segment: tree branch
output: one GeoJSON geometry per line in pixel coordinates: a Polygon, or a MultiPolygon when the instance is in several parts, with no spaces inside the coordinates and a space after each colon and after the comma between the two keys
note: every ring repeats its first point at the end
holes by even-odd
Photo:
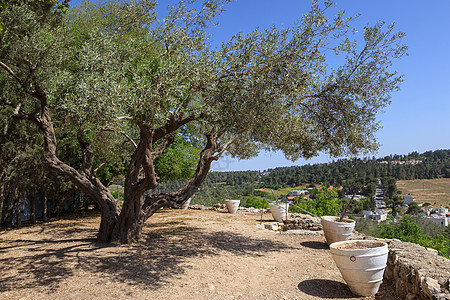
{"type": "Polygon", "coordinates": [[[154,130],[153,141],[155,142],[167,135],[172,133],[183,126],[195,120],[197,120],[203,117],[205,115],[201,114],[197,117],[196,118],[193,114],[185,118],[180,120],[181,119],[176,116],[172,116],[166,123],[166,124],[154,130]]]}
{"type": "Polygon", "coordinates": [[[93,174],[93,161],[94,155],[92,147],[90,142],[85,142],[85,137],[82,132],[79,131],[77,134],[77,139],[82,151],[82,172],[89,178],[91,178],[93,174]]]}
{"type": "Polygon", "coordinates": [[[24,87],[24,83],[14,72],[10,67],[1,61],[0,62],[0,67],[1,67],[8,73],[23,87],[24,87]]]}
{"type": "Polygon", "coordinates": [[[125,120],[123,119],[128,120],[133,120],[133,117],[129,116],[121,116],[116,118],[119,120],[125,120]]]}
{"type": "Polygon", "coordinates": [[[127,134],[121,131],[119,131],[109,128],[104,128],[100,131],[106,131],[118,133],[122,135],[133,145],[136,150],[137,148],[138,147],[136,142],[127,134]]]}
{"type": "Polygon", "coordinates": [[[3,42],[8,32],[8,28],[6,28],[2,35],[1,39],[0,40],[0,44],[3,44],[3,42]]]}
{"type": "Polygon", "coordinates": [[[94,169],[93,173],[95,174],[105,163],[101,163],[98,167],[94,169]]]}
{"type": "Polygon", "coordinates": [[[215,160],[218,160],[222,154],[226,151],[226,149],[238,139],[242,134],[236,134],[233,138],[229,140],[226,144],[220,147],[217,154],[213,156],[215,160]]]}
{"type": "MultiPolygon", "coordinates": [[[[22,105],[22,101],[20,101],[15,108],[13,112],[13,118],[17,120],[26,120],[30,121],[36,125],[41,129],[42,129],[42,122],[37,119],[34,115],[28,114],[20,111],[20,109],[22,105]]],[[[8,106],[14,107],[11,103],[7,103],[8,106]]]]}
{"type": "Polygon", "coordinates": [[[145,220],[149,218],[153,214],[161,207],[166,206],[177,208],[196,192],[205,179],[211,167],[211,163],[215,160],[214,153],[218,151],[217,136],[213,134],[206,134],[207,142],[200,155],[195,174],[187,183],[176,192],[170,193],[153,194],[146,196],[143,207],[142,208],[145,216],[145,220]]]}
{"type": "Polygon", "coordinates": [[[172,144],[174,140],[174,136],[171,134],[170,134],[165,138],[164,138],[162,142],[152,151],[153,160],[157,158],[162,155],[163,151],[171,144],[172,144]]]}

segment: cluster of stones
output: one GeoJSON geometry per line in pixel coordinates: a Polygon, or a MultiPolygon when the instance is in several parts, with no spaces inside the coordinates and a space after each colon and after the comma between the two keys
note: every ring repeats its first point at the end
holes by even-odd
{"type": "Polygon", "coordinates": [[[450,260],[438,255],[436,250],[425,248],[416,244],[404,242],[397,240],[386,240],[389,244],[389,253],[387,265],[384,276],[385,280],[394,284],[397,296],[403,299],[450,299],[450,260]]]}
{"type": "Polygon", "coordinates": [[[294,216],[286,220],[283,220],[284,226],[284,230],[306,230],[317,231],[322,230],[320,219],[307,215],[301,214],[297,214],[295,215],[291,215],[294,216]]]}

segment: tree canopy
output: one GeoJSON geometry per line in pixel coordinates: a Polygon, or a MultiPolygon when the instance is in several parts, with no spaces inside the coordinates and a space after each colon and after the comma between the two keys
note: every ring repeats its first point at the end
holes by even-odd
{"type": "Polygon", "coordinates": [[[239,33],[217,48],[210,48],[206,28],[215,23],[227,0],[181,1],[172,7],[167,17],[161,20],[155,13],[156,2],[147,0],[133,1],[112,1],[100,4],[88,2],[68,10],[67,1],[46,0],[40,1],[15,0],[1,5],[0,57],[1,105],[10,108],[15,119],[31,121],[43,135],[43,155],[50,169],[66,177],[99,204],[103,216],[98,237],[101,241],[129,242],[138,239],[144,222],[162,206],[179,207],[199,188],[214,161],[227,151],[234,157],[247,158],[254,156],[262,149],[283,151],[289,159],[309,158],[324,150],[333,156],[352,155],[373,150],[378,146],[373,136],[377,128],[376,114],[388,104],[391,92],[397,90],[403,78],[390,68],[392,59],[403,57],[407,48],[401,42],[404,33],[394,33],[394,27],[381,22],[363,29],[362,46],[352,39],[352,17],[346,17],[341,10],[331,17],[332,3],[313,3],[309,12],[290,28],[257,29],[247,34],[239,33]],[[122,208],[98,175],[103,166],[109,166],[113,165],[126,173],[124,202],[122,208]],[[57,131],[77,139],[82,162],[77,166],[69,163],[58,154],[57,131]],[[174,193],[146,194],[148,190],[156,188],[165,176],[169,178],[191,176],[185,185],[174,193]],[[343,65],[333,68],[328,66],[329,58],[336,55],[343,56],[343,65]],[[180,170],[169,169],[175,157],[180,170]],[[187,164],[180,163],[180,153],[187,153],[184,160],[187,164]],[[196,153],[197,161],[195,168],[191,159],[196,153]]]}

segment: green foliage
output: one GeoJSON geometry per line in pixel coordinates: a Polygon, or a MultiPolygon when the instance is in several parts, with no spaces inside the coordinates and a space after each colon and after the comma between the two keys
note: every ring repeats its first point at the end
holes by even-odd
{"type": "MultiPolygon", "coordinates": [[[[382,178],[382,184],[386,186],[390,185],[389,189],[395,191],[393,195],[397,194],[397,188],[395,184],[395,180],[402,179],[412,179],[450,177],[450,156],[450,150],[438,150],[433,152],[429,151],[416,156],[394,155],[382,158],[348,159],[343,159],[329,163],[289,167],[281,167],[267,170],[269,174],[262,176],[254,172],[223,172],[222,176],[212,175],[211,179],[217,178],[217,183],[226,178],[229,185],[238,184],[245,182],[260,182],[259,187],[263,188],[278,189],[283,186],[297,186],[305,184],[309,187],[315,188],[316,183],[327,182],[336,187],[343,186],[344,188],[351,187],[355,184],[360,186],[360,194],[371,198],[375,193],[375,187],[378,181],[378,178],[382,178]],[[422,158],[422,162],[416,165],[390,164],[395,160],[405,160],[406,156],[417,160],[422,158]],[[386,160],[388,163],[379,163],[386,160]],[[399,176],[401,172],[404,176],[399,176]]],[[[387,198],[387,204],[392,204],[392,198],[387,198]]]]}
{"type": "Polygon", "coordinates": [[[355,230],[369,236],[378,236],[379,232],[379,227],[377,222],[373,220],[362,218],[361,218],[356,221],[355,228],[355,230]]]}
{"type": "MultiPolygon", "coordinates": [[[[327,189],[323,189],[315,194],[314,200],[306,198],[300,197],[296,197],[294,200],[294,204],[304,209],[309,212],[316,214],[314,215],[323,216],[325,215],[330,216],[336,216],[338,212],[342,209],[342,207],[338,198],[337,192],[327,189]]],[[[304,213],[304,212],[293,206],[291,209],[292,212],[304,213]]]]}
{"type": "Polygon", "coordinates": [[[274,200],[273,195],[272,193],[267,192],[259,190],[254,190],[253,194],[256,196],[263,198],[274,200]]]}
{"type": "MultiPolygon", "coordinates": [[[[237,34],[216,49],[211,49],[207,27],[214,23],[228,0],[211,0],[200,6],[194,1],[182,1],[172,7],[168,15],[158,21],[156,2],[151,0],[127,1],[87,2],[67,12],[66,0],[11,0],[0,11],[2,25],[0,51],[0,98],[2,106],[16,108],[16,117],[33,121],[46,135],[48,145],[53,143],[53,125],[60,136],[69,135],[66,146],[72,150],[76,138],[84,156],[81,163],[78,150],[64,162],[73,161],[81,172],[75,172],[47,150],[46,155],[66,168],[53,167],[68,176],[90,195],[94,195],[100,178],[106,187],[115,176],[126,174],[125,183],[126,188],[138,187],[128,203],[136,208],[147,189],[157,185],[158,181],[192,177],[199,155],[199,148],[206,147],[199,165],[207,172],[211,163],[227,150],[232,157],[247,158],[257,155],[261,149],[282,151],[289,159],[310,158],[324,151],[335,157],[371,152],[377,148],[375,133],[379,127],[376,118],[377,113],[389,104],[391,92],[398,90],[403,78],[391,69],[392,60],[402,57],[408,48],[401,43],[404,33],[394,33],[394,26],[380,22],[362,30],[362,46],[350,40],[353,19],[340,10],[332,17],[333,3],[327,1],[321,6],[314,0],[308,13],[291,27],[260,29],[244,34],[237,34]],[[332,68],[327,63],[335,61],[335,55],[341,55],[342,65],[332,68]],[[47,108],[51,111],[52,121],[46,116],[47,108]],[[41,126],[44,118],[49,126],[41,126]],[[174,132],[176,140],[170,145],[174,132]]],[[[336,192],[326,190],[316,195],[313,207],[316,214],[336,214],[339,204],[336,192]]],[[[255,186],[253,182],[228,192],[234,197],[251,195],[255,186]]],[[[292,186],[296,181],[266,183],[278,187],[292,186]]],[[[223,190],[217,191],[209,187],[207,191],[215,197],[223,197],[223,190]]],[[[363,187],[374,181],[365,178],[356,182],[363,187]]],[[[197,189],[204,177],[203,173],[193,181],[197,189]]],[[[97,195],[96,200],[101,203],[110,195],[97,195]]]]}
{"type": "Polygon", "coordinates": [[[416,224],[411,216],[406,215],[405,214],[397,225],[392,222],[385,223],[380,225],[380,233],[377,235],[382,238],[395,238],[399,239],[403,241],[416,243],[426,247],[432,248],[438,250],[439,254],[440,255],[450,259],[450,235],[446,234],[438,234],[433,236],[425,235],[421,227],[417,224],[416,224]]]}
{"type": "Polygon", "coordinates": [[[254,195],[250,195],[244,198],[245,202],[244,207],[252,207],[260,209],[262,208],[266,209],[268,208],[268,204],[267,200],[266,200],[254,195]]]}
{"type": "Polygon", "coordinates": [[[114,198],[119,199],[122,203],[124,199],[124,193],[121,191],[116,191],[118,190],[114,191],[111,192],[114,198]]]}
{"type": "Polygon", "coordinates": [[[413,222],[413,219],[409,216],[405,216],[401,218],[401,219],[398,225],[394,226],[390,223],[380,225],[380,232],[379,236],[383,238],[396,238],[404,241],[417,243],[421,238],[423,236],[423,232],[421,228],[417,224],[413,222]]]}
{"type": "Polygon", "coordinates": [[[408,214],[412,214],[414,215],[418,214],[419,210],[419,207],[417,203],[413,202],[414,203],[410,203],[409,205],[406,213],[408,214]]]}
{"type": "Polygon", "coordinates": [[[193,176],[197,166],[198,158],[200,154],[200,146],[198,142],[188,138],[189,134],[185,130],[175,133],[175,141],[164,151],[163,155],[156,160],[155,165],[156,172],[159,174],[162,181],[172,181],[178,179],[188,179],[193,176]]]}
{"type": "Polygon", "coordinates": [[[424,234],[428,236],[443,235],[444,235],[447,229],[448,231],[450,227],[446,227],[440,226],[432,221],[420,215],[413,215],[412,217],[414,222],[421,228],[424,234]]]}

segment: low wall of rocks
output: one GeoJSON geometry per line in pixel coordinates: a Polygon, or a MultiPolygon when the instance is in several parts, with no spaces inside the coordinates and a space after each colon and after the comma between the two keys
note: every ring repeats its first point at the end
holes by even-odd
{"type": "Polygon", "coordinates": [[[307,215],[301,214],[297,214],[295,215],[291,214],[287,220],[283,220],[284,228],[284,230],[306,230],[317,231],[322,230],[320,219],[307,215]]]}
{"type": "Polygon", "coordinates": [[[394,285],[397,295],[401,299],[450,299],[450,260],[438,255],[436,250],[432,249],[428,249],[413,243],[402,242],[398,240],[387,240],[389,247],[389,252],[387,265],[384,276],[386,280],[394,285]]]}

